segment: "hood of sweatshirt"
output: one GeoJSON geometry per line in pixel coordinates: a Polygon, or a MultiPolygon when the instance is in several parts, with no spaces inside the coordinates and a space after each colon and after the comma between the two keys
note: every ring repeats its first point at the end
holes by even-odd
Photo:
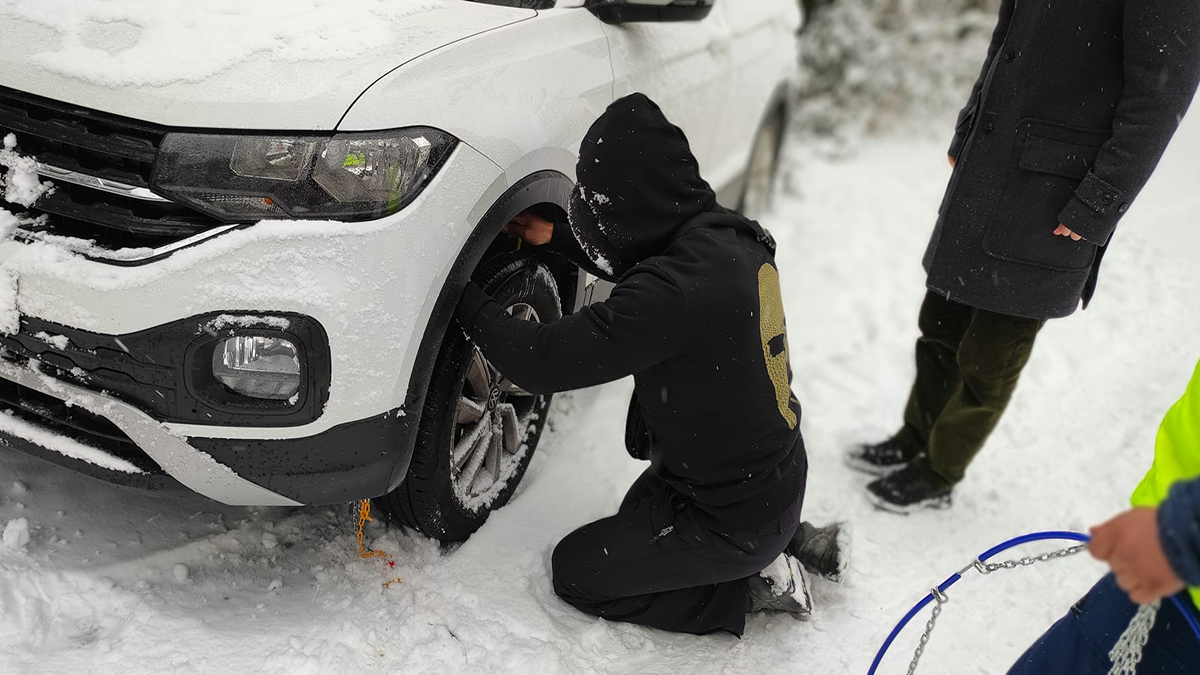
{"type": "Polygon", "coordinates": [[[597,268],[617,280],[636,264],[663,251],[674,238],[681,225],[698,215],[717,208],[716,194],[700,174],[698,163],[682,130],[668,121],[658,106],[645,95],[638,93],[616,100],[592,126],[581,145],[577,170],[577,186],[571,197],[568,214],[571,229],[584,252],[597,268]]]}

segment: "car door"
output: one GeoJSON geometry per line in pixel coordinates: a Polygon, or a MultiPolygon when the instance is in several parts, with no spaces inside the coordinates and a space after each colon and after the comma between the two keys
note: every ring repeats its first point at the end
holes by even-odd
{"type": "MultiPolygon", "coordinates": [[[[614,72],[614,98],[641,91],[656,101],[670,120],[684,130],[705,176],[718,188],[719,176],[713,175],[714,141],[727,104],[726,93],[729,87],[729,29],[721,14],[714,10],[704,20],[666,23],[630,23],[619,25],[604,25],[609,40],[614,72]]],[[[730,4],[728,0],[722,0],[715,5],[730,4]]]]}
{"type": "Polygon", "coordinates": [[[755,136],[779,87],[796,68],[797,51],[796,32],[801,24],[797,0],[738,0],[717,3],[714,13],[720,14],[728,28],[730,75],[725,95],[730,103],[725,109],[719,133],[714,136],[712,170],[714,175],[734,179],[746,170],[755,136]]]}

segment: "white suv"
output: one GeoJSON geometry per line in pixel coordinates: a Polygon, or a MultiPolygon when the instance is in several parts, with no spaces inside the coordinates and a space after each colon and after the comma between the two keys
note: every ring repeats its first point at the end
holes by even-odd
{"type": "Polygon", "coordinates": [[[500,230],[514,215],[531,208],[561,217],[574,184],[577,146],[590,124],[616,97],[645,91],[686,131],[704,172],[730,207],[761,208],[774,172],[796,60],[796,0],[319,0],[305,4],[307,17],[280,0],[245,3],[53,2],[0,4],[0,134],[8,159],[8,203],[0,198],[0,222],[17,223],[12,237],[0,243],[0,279],[14,323],[0,338],[0,443],[112,482],[154,488],[182,485],[222,503],[242,505],[332,504],[374,497],[405,522],[443,540],[463,540],[512,494],[536,446],[550,402],[509,385],[451,325],[452,310],[468,276],[487,285],[519,316],[547,322],[596,298],[594,281],[564,262],[518,250],[500,230]],[[20,164],[54,186],[35,201],[17,199],[20,164]],[[155,24],[165,7],[186,15],[155,24]],[[279,9],[278,26],[262,13],[279,9]]]}

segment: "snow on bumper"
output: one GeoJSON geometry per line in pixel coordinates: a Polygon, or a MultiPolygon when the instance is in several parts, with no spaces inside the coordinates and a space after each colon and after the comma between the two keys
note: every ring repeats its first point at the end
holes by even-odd
{"type": "MultiPolygon", "coordinates": [[[[81,407],[109,419],[169,474],[188,488],[222,503],[234,505],[293,506],[300,503],[274,493],[240,477],[230,469],[189,445],[185,439],[175,435],[163,425],[130,405],[99,395],[76,386],[54,380],[31,369],[0,361],[0,376],[23,386],[81,407]]],[[[75,452],[80,460],[99,465],[110,464],[116,459],[77,443],[71,444],[63,439],[55,439],[47,432],[28,434],[19,429],[4,429],[0,431],[24,437],[31,441],[64,453],[75,452]]]]}

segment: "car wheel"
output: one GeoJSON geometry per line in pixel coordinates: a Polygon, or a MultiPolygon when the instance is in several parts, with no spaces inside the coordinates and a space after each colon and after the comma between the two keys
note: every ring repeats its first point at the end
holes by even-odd
{"type": "MultiPolygon", "coordinates": [[[[524,474],[543,430],[552,397],[530,394],[502,376],[467,337],[456,321],[452,323],[442,344],[419,423],[416,445],[406,480],[394,491],[378,500],[382,506],[406,524],[446,543],[465,540],[511,497],[524,474]]],[[[488,262],[472,275],[473,280],[487,291],[516,318],[549,323],[563,316],[557,285],[549,269],[534,259],[507,253],[488,262]]]]}
{"type": "Polygon", "coordinates": [[[760,219],[771,206],[775,181],[778,170],[784,132],[785,117],[781,109],[775,113],[765,122],[756,135],[750,160],[746,172],[746,180],[739,211],[750,219],[760,219]]]}

